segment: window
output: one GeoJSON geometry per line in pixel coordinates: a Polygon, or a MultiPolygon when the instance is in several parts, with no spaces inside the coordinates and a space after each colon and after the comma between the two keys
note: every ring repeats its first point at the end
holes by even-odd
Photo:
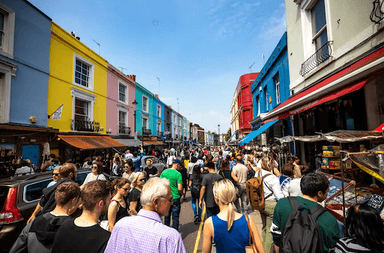
{"type": "Polygon", "coordinates": [[[143,100],[142,98],[143,104],[143,110],[144,112],[148,112],[148,98],[147,97],[143,95],[143,100]]]}
{"type": "Polygon", "coordinates": [[[157,129],[158,135],[160,135],[161,129],[161,121],[157,121],[157,129]]]}
{"type": "Polygon", "coordinates": [[[260,99],[258,95],[256,99],[257,103],[257,116],[261,115],[260,114],[260,99]]]}
{"type": "Polygon", "coordinates": [[[127,113],[119,110],[119,125],[123,126],[127,125],[126,124],[127,113]]]}
{"type": "Polygon", "coordinates": [[[93,109],[96,98],[96,96],[92,94],[86,92],[73,87],[71,87],[72,91],[73,103],[73,118],[72,116],[73,122],[72,129],[80,131],[99,131],[99,123],[93,121],[93,109]]]}
{"type": "Polygon", "coordinates": [[[118,120],[119,134],[130,134],[130,131],[128,125],[128,108],[125,107],[121,105],[118,105],[118,120]]]}
{"type": "Polygon", "coordinates": [[[0,3],[0,55],[6,56],[7,57],[13,59],[14,43],[15,18],[15,12],[7,7],[2,3],[0,3]]]}
{"type": "Polygon", "coordinates": [[[85,88],[92,90],[93,90],[93,76],[94,64],[82,57],[76,54],[74,54],[74,77],[73,84],[85,88]]]}
{"type": "Polygon", "coordinates": [[[267,87],[264,88],[265,101],[266,111],[268,111],[269,110],[268,105],[268,94],[267,87]]]}
{"type": "Polygon", "coordinates": [[[279,77],[279,73],[277,73],[273,78],[274,84],[275,84],[276,100],[276,104],[280,104],[281,103],[280,94],[280,88],[279,77]]]}
{"type": "Polygon", "coordinates": [[[169,122],[170,118],[169,111],[167,111],[167,119],[169,122]]]}
{"type": "Polygon", "coordinates": [[[143,123],[143,128],[148,129],[148,119],[145,117],[144,116],[142,121],[143,123]]]}
{"type": "Polygon", "coordinates": [[[25,202],[29,203],[40,199],[43,194],[42,190],[46,188],[48,184],[53,180],[51,179],[46,179],[48,180],[41,181],[25,186],[24,199],[25,202]]]}
{"type": "Polygon", "coordinates": [[[118,96],[119,98],[119,102],[121,102],[127,104],[128,102],[128,89],[127,85],[123,84],[125,83],[119,82],[119,92],[118,96]]]}
{"type": "Polygon", "coordinates": [[[75,101],[75,120],[78,121],[76,120],[88,121],[89,117],[89,103],[86,101],[79,99],[76,98],[75,101]]]}
{"type": "Polygon", "coordinates": [[[311,11],[312,17],[312,21],[313,37],[312,41],[315,43],[316,51],[318,50],[324,45],[328,42],[327,31],[326,22],[325,7],[324,0],[319,0],[316,4],[311,11]]]}
{"type": "Polygon", "coordinates": [[[157,116],[160,117],[161,117],[161,106],[159,105],[157,105],[157,116]]]}

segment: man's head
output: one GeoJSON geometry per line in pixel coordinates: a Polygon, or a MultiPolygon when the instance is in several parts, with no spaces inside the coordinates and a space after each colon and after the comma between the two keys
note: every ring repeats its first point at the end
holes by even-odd
{"type": "Polygon", "coordinates": [[[61,166],[58,166],[54,168],[52,172],[53,181],[57,182],[58,181],[60,177],[59,170],[61,166]]]}
{"type": "Polygon", "coordinates": [[[73,182],[64,182],[58,186],[55,192],[55,201],[57,206],[64,206],[71,202],[74,204],[78,201],[77,200],[80,196],[80,188],[77,183],[73,182]]]}
{"type": "Polygon", "coordinates": [[[321,202],[326,199],[329,188],[329,182],[327,178],[327,177],[322,174],[316,173],[310,173],[302,177],[300,184],[301,190],[303,194],[308,196],[317,200],[317,202],[321,202]]]}
{"type": "Polygon", "coordinates": [[[112,185],[110,182],[103,180],[95,180],[85,184],[83,189],[81,193],[81,197],[84,210],[91,212],[96,212],[102,215],[106,213],[111,200],[111,192],[113,189],[112,185]]]}
{"type": "Polygon", "coordinates": [[[206,167],[210,172],[215,170],[215,166],[214,162],[210,161],[208,162],[203,166],[206,167]]]}
{"type": "Polygon", "coordinates": [[[152,178],[145,184],[142,190],[140,198],[141,204],[143,207],[145,209],[153,211],[159,214],[159,216],[164,216],[168,215],[170,207],[173,203],[173,199],[170,187],[169,186],[169,180],[164,178],[152,178]]]}
{"type": "Polygon", "coordinates": [[[67,163],[66,163],[61,166],[59,170],[60,178],[69,178],[73,180],[76,180],[77,174],[77,169],[75,164],[67,163]]]}
{"type": "Polygon", "coordinates": [[[52,160],[53,164],[59,164],[60,162],[58,158],[53,158],[52,160]]]}
{"type": "Polygon", "coordinates": [[[236,158],[236,163],[242,163],[242,157],[243,159],[242,155],[237,155],[236,158]]]}
{"type": "Polygon", "coordinates": [[[129,154],[130,152],[130,150],[126,150],[126,154],[129,154]]]}
{"type": "Polygon", "coordinates": [[[172,164],[172,169],[174,169],[178,170],[179,169],[181,165],[181,161],[178,159],[174,159],[173,163],[172,164]]]}

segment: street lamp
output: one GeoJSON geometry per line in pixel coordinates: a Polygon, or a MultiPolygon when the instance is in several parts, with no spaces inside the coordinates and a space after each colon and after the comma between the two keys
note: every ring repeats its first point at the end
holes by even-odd
{"type": "Polygon", "coordinates": [[[134,133],[136,133],[136,112],[138,103],[135,99],[132,103],[132,104],[134,107],[134,133]]]}
{"type": "Polygon", "coordinates": [[[219,136],[218,144],[221,145],[220,131],[220,124],[218,124],[218,138],[219,136]]]}

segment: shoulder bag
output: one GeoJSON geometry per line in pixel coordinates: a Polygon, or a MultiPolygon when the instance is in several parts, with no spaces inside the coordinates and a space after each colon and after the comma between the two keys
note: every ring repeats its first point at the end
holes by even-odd
{"type": "Polygon", "coordinates": [[[252,229],[251,228],[249,219],[247,214],[244,214],[244,215],[246,219],[249,230],[249,246],[246,246],[245,248],[245,252],[248,253],[258,253],[254,238],[253,237],[252,229]]]}

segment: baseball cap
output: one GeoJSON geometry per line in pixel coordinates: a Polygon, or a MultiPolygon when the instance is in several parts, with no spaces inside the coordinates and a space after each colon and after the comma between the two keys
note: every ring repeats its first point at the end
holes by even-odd
{"type": "Polygon", "coordinates": [[[174,165],[176,163],[181,164],[181,161],[179,159],[175,159],[173,162],[174,165]]]}

